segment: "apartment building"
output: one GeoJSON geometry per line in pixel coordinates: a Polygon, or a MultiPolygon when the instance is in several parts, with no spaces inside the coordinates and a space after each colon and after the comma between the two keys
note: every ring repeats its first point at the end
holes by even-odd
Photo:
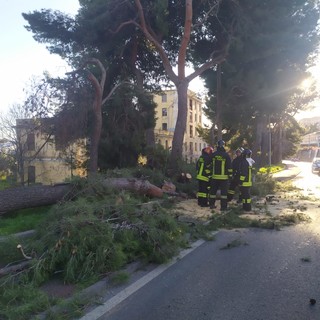
{"type": "MultiPolygon", "coordinates": [[[[172,145],[173,136],[176,124],[178,111],[178,96],[176,90],[165,90],[162,94],[154,96],[154,100],[157,104],[156,113],[155,140],[167,149],[171,149],[172,145]]],[[[196,128],[203,126],[202,103],[202,99],[194,92],[188,89],[188,113],[186,130],[184,137],[183,155],[186,160],[190,162],[195,162],[201,154],[201,150],[206,144],[198,135],[196,128]]]]}
{"type": "Polygon", "coordinates": [[[18,119],[16,122],[17,141],[19,142],[18,159],[18,166],[21,173],[20,180],[24,180],[25,183],[30,184],[39,183],[49,185],[64,182],[65,180],[74,176],[86,176],[86,171],[82,165],[86,159],[86,153],[83,139],[73,143],[66,147],[59,144],[54,134],[54,123],[53,119],[18,119]]]}

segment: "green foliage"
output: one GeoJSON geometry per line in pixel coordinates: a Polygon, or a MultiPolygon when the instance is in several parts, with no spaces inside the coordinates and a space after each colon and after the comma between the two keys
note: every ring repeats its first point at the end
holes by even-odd
{"type": "Polygon", "coordinates": [[[10,185],[6,179],[0,179],[0,190],[2,190],[7,189],[10,185]]]}
{"type": "MultiPolygon", "coordinates": [[[[77,200],[64,202],[52,207],[45,220],[37,228],[36,236],[29,241],[23,240],[23,246],[27,254],[34,253],[37,259],[32,260],[32,268],[13,277],[7,277],[0,282],[0,293],[4,298],[0,300],[0,319],[24,319],[49,308],[55,302],[39,290],[39,285],[57,274],[67,283],[77,283],[78,287],[90,284],[111,271],[117,271],[129,262],[139,259],[149,262],[164,263],[178,253],[181,248],[187,246],[187,241],[201,238],[210,239],[209,231],[225,228],[237,228],[252,227],[273,229],[307,220],[307,216],[301,213],[262,220],[258,220],[241,217],[242,211],[240,207],[233,208],[225,215],[213,213],[209,224],[205,225],[196,221],[189,224],[178,222],[175,216],[170,210],[174,201],[170,199],[154,201],[125,192],[115,192],[102,184],[104,177],[97,176],[90,179],[74,179],[74,191],[78,196],[77,200]]],[[[109,176],[120,177],[125,171],[128,176],[149,177],[154,174],[154,179],[161,181],[163,177],[161,172],[143,167],[138,168],[110,170],[109,176]]],[[[16,250],[17,239],[9,238],[0,249],[0,263],[7,263],[21,260],[21,254],[16,250]]],[[[48,313],[47,319],[57,319],[64,316],[64,312],[75,317],[80,317],[82,307],[87,303],[81,300],[62,306],[63,310],[60,315],[48,313]]],[[[273,186],[269,175],[258,173],[256,177],[257,194],[270,193],[273,186]]],[[[114,283],[122,283],[128,279],[128,274],[119,272],[113,278],[114,283]]],[[[194,165],[185,163],[180,170],[184,172],[193,173],[194,165]]],[[[228,249],[244,243],[231,242],[228,249]]]]}
{"type": "Polygon", "coordinates": [[[120,285],[125,283],[128,282],[128,281],[130,277],[128,273],[124,272],[116,272],[113,276],[112,274],[111,280],[112,284],[116,285],[120,285]]]}
{"type": "Polygon", "coordinates": [[[12,236],[7,238],[0,241],[0,268],[1,268],[13,262],[17,262],[22,260],[23,258],[21,254],[17,249],[17,245],[21,242],[19,240],[12,236]]]}
{"type": "Polygon", "coordinates": [[[285,166],[283,165],[272,165],[274,166],[260,167],[258,172],[262,174],[272,174],[280,171],[284,169],[285,166]]]}
{"type": "Polygon", "coordinates": [[[155,124],[155,104],[149,94],[136,90],[131,90],[130,87],[124,87],[117,90],[114,95],[112,101],[108,102],[107,109],[103,119],[104,123],[99,150],[99,166],[102,171],[112,168],[121,168],[135,166],[139,155],[145,153],[146,140],[146,130],[151,129],[152,131],[155,124]]]}
{"type": "Polygon", "coordinates": [[[235,209],[231,211],[228,214],[224,215],[214,213],[211,218],[210,221],[210,225],[211,229],[216,230],[223,228],[229,229],[236,228],[243,228],[250,227],[252,223],[252,219],[244,218],[239,216],[240,212],[239,210],[235,209]]]}
{"type": "MultiPolygon", "coordinates": [[[[316,50],[319,42],[319,35],[317,28],[319,13],[319,6],[315,5],[313,1],[307,4],[303,1],[297,0],[291,1],[267,1],[245,0],[238,4],[235,19],[233,36],[226,61],[221,65],[222,73],[222,89],[220,93],[222,106],[221,110],[222,126],[225,132],[224,139],[229,141],[235,146],[242,145],[245,141],[255,152],[262,151],[261,161],[265,161],[264,157],[267,147],[269,122],[272,122],[272,147],[274,160],[279,162],[280,155],[285,156],[293,154],[300,130],[292,116],[302,109],[316,97],[316,91],[303,92],[300,86],[301,82],[310,75],[308,71],[309,63],[313,64],[316,50]],[[278,147],[281,143],[282,147],[281,153],[278,147]]],[[[207,105],[207,115],[215,124],[217,100],[217,70],[211,69],[203,75],[210,93],[207,105]]],[[[224,20],[234,16],[234,12],[221,11],[224,20]]],[[[256,153],[253,157],[258,161],[256,153]]]]}
{"type": "Polygon", "coordinates": [[[273,193],[275,190],[276,186],[276,182],[270,175],[266,174],[257,173],[255,176],[255,180],[251,189],[252,196],[253,195],[255,195],[261,197],[265,196],[266,194],[273,193]]]}
{"type": "Polygon", "coordinates": [[[45,293],[41,292],[38,288],[36,288],[24,277],[20,275],[18,283],[16,283],[7,279],[1,280],[0,287],[0,293],[1,297],[0,304],[0,318],[6,320],[14,319],[21,320],[30,319],[32,315],[45,309],[49,307],[52,302],[45,293]]]}
{"type": "Polygon", "coordinates": [[[7,215],[0,216],[0,235],[7,235],[11,234],[25,231],[33,229],[46,218],[46,215],[50,208],[51,207],[39,207],[37,208],[25,209],[16,211],[11,213],[7,215]]]}
{"type": "Polygon", "coordinates": [[[148,161],[147,165],[151,168],[154,169],[161,171],[165,174],[168,166],[168,162],[170,153],[169,150],[165,149],[162,145],[157,143],[154,147],[147,147],[146,150],[146,154],[148,161]]]}
{"type": "Polygon", "coordinates": [[[153,205],[141,206],[141,200],[134,197],[129,193],[123,192],[116,195],[111,189],[107,195],[102,195],[96,183],[88,194],[72,202],[68,202],[55,206],[52,210],[44,226],[39,226],[36,238],[35,251],[43,257],[34,266],[30,275],[38,284],[51,275],[57,270],[61,270],[65,282],[76,282],[83,281],[90,277],[119,269],[125,264],[135,259],[140,258],[150,261],[157,262],[165,261],[174,255],[183,243],[183,229],[172,216],[164,211],[157,203],[153,205]],[[94,188],[96,194],[92,193],[94,188]]]}

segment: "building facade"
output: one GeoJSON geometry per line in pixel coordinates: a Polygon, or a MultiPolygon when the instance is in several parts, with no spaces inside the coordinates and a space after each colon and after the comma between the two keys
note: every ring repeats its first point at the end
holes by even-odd
{"type": "Polygon", "coordinates": [[[320,131],[310,133],[303,136],[300,144],[300,148],[297,153],[297,156],[300,161],[305,161],[309,162],[313,161],[314,158],[319,158],[320,156],[320,131]]]}
{"type": "Polygon", "coordinates": [[[85,146],[83,140],[75,142],[66,147],[61,148],[54,135],[54,125],[52,119],[41,119],[37,120],[29,119],[18,119],[16,122],[17,139],[19,147],[17,159],[20,176],[19,180],[29,184],[39,183],[49,185],[60,183],[75,176],[86,176],[86,171],[82,165],[86,159],[86,155],[85,146]]]}
{"type": "MultiPolygon", "coordinates": [[[[167,149],[171,149],[178,113],[178,96],[176,90],[165,90],[162,94],[154,96],[154,100],[157,105],[156,112],[155,140],[167,149]]],[[[202,100],[195,92],[188,90],[188,97],[187,101],[188,105],[188,113],[186,129],[184,136],[183,157],[190,162],[195,162],[201,154],[201,149],[207,145],[199,136],[196,129],[198,127],[203,127],[202,100]]]]}

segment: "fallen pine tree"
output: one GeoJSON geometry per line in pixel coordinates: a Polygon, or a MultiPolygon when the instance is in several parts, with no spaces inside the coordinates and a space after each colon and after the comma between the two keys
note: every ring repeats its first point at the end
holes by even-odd
{"type": "MultiPolygon", "coordinates": [[[[74,184],[59,184],[51,186],[38,185],[25,187],[11,188],[0,191],[0,214],[6,213],[22,209],[51,205],[63,200],[71,200],[76,196],[74,184]]],[[[107,178],[102,181],[102,185],[107,188],[113,188],[117,190],[126,190],[151,197],[156,197],[161,198],[165,192],[160,188],[148,182],[150,181],[131,178],[107,178]]]]}

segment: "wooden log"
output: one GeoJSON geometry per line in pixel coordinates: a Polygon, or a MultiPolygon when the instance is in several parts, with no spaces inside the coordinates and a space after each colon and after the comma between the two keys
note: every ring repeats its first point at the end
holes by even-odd
{"type": "Polygon", "coordinates": [[[107,179],[103,182],[105,186],[110,187],[117,189],[129,190],[137,193],[146,195],[152,197],[162,197],[163,195],[163,190],[147,181],[147,180],[132,179],[122,178],[113,178],[111,179],[107,179]]]}
{"type": "Polygon", "coordinates": [[[18,264],[7,267],[1,268],[0,271],[0,277],[2,277],[6,275],[19,272],[31,266],[31,262],[29,259],[28,261],[24,261],[18,264]]]}
{"type": "MultiPolygon", "coordinates": [[[[59,184],[61,185],[47,186],[40,185],[34,186],[13,188],[0,191],[0,215],[5,213],[23,209],[55,204],[56,203],[64,199],[71,199],[75,196],[72,192],[72,184],[59,184]]],[[[158,187],[145,180],[121,178],[112,178],[104,180],[103,184],[108,187],[114,188],[120,190],[127,190],[152,197],[161,198],[164,192],[158,187]]]]}
{"type": "Polygon", "coordinates": [[[22,209],[42,206],[51,205],[60,201],[67,196],[70,191],[72,187],[70,184],[61,184],[63,185],[47,186],[40,185],[25,187],[11,188],[0,191],[0,214],[2,213],[14,211],[22,209]]]}

